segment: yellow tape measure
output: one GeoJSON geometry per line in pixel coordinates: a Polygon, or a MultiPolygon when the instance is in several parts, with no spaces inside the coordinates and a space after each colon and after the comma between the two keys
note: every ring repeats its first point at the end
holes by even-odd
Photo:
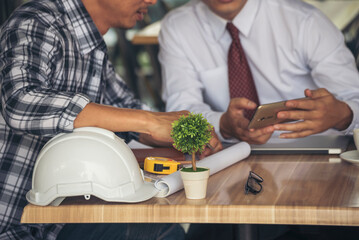
{"type": "Polygon", "coordinates": [[[174,160],[169,158],[159,157],[146,157],[144,163],[144,170],[148,172],[159,174],[170,174],[177,171],[179,168],[180,163],[174,160]]]}

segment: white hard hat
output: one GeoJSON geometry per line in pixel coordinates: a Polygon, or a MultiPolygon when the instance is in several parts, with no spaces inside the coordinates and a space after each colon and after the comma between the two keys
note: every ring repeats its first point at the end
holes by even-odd
{"type": "Polygon", "coordinates": [[[32,182],[32,189],[27,193],[26,197],[29,202],[38,205],[58,205],[63,201],[65,197],[83,195],[87,200],[92,195],[107,201],[120,202],[138,202],[146,200],[156,195],[158,191],[152,183],[145,182],[140,168],[133,153],[121,138],[117,137],[113,132],[103,129],[91,127],[75,129],[72,133],[60,134],[51,139],[42,149],[39,154],[34,167],[32,182]]]}

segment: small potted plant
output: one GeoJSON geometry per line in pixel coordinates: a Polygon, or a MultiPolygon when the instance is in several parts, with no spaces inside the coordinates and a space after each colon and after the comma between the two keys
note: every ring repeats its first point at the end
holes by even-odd
{"type": "Polygon", "coordinates": [[[212,132],[213,126],[200,114],[195,114],[191,113],[186,116],[182,116],[177,120],[172,123],[172,130],[171,135],[174,141],[173,146],[178,150],[184,153],[189,153],[192,157],[192,167],[186,168],[182,168],[180,172],[184,185],[186,197],[190,199],[201,199],[206,197],[207,183],[209,175],[209,168],[196,168],[196,153],[204,151],[205,147],[209,142],[212,137],[212,132]]]}

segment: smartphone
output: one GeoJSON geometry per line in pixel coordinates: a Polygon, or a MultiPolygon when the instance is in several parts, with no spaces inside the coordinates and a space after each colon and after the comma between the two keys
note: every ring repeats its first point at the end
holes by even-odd
{"type": "MultiPolygon", "coordinates": [[[[278,119],[277,117],[277,113],[281,111],[288,110],[292,110],[296,108],[290,108],[285,106],[286,101],[282,101],[273,103],[265,104],[258,106],[248,126],[248,129],[256,129],[279,123],[286,122],[294,121],[295,120],[287,119],[278,119]]],[[[297,99],[292,99],[295,100],[300,100],[309,99],[307,98],[301,98],[297,99]]]]}

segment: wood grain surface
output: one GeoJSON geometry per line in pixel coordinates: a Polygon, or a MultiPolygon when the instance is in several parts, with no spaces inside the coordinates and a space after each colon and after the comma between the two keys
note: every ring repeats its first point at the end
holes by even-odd
{"type": "Polygon", "coordinates": [[[210,177],[208,185],[207,198],[202,200],[187,200],[182,190],[166,198],[153,198],[145,202],[133,204],[115,203],[109,203],[93,197],[87,201],[82,197],[67,198],[59,207],[46,206],[42,207],[30,204],[25,207],[21,221],[23,223],[69,223],[92,222],[165,222],[198,223],[246,223],[279,224],[339,225],[351,225],[359,226],[359,167],[343,161],[336,155],[253,155],[248,158],[210,177]],[[251,194],[245,195],[244,186],[250,169],[264,178],[262,193],[255,195],[251,194]]]}

